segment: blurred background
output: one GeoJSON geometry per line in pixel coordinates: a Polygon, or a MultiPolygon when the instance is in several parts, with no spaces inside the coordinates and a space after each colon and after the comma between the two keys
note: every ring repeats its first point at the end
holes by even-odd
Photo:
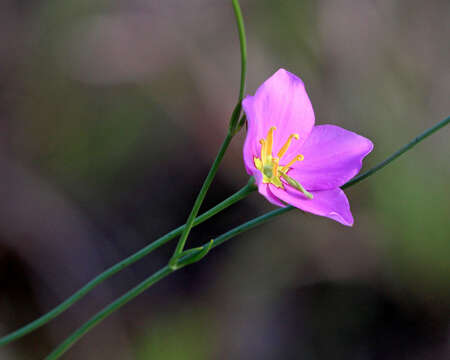
{"type": "MultiPolygon", "coordinates": [[[[230,0],[203,0],[85,0],[47,1],[4,0],[0,1],[0,333],[4,335],[53,308],[98,273],[184,222],[221,142],[237,96],[240,75],[239,44],[230,0]]],[[[292,212],[233,240],[209,254],[207,259],[164,280],[102,323],[68,353],[65,359],[245,359],[448,359],[450,355],[450,251],[449,128],[444,129],[375,176],[347,190],[356,224],[350,229],[328,219],[292,212]]],[[[369,137],[376,146],[363,165],[368,169],[428,127],[449,115],[450,71],[449,26],[450,1],[386,0],[295,1],[241,0],[248,39],[248,94],[281,66],[303,78],[316,113],[316,122],[335,124],[369,137]]],[[[40,359],[94,313],[165,264],[175,244],[171,243],[103,284],[66,313],[38,331],[0,350],[0,360],[40,359]]],[[[189,245],[202,243],[240,223],[274,208],[256,193],[193,231],[189,245]]],[[[244,133],[235,138],[202,209],[209,208],[238,190],[247,180],[241,156],[244,133]]]]}

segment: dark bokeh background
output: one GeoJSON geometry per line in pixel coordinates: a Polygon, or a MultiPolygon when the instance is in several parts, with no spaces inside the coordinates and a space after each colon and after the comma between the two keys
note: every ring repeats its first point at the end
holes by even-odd
{"type": "MultiPolygon", "coordinates": [[[[226,131],[227,122],[237,96],[239,77],[239,45],[230,1],[84,0],[49,1],[1,0],[0,13],[0,336],[45,313],[105,268],[183,223],[226,131]]],[[[238,238],[212,252],[207,259],[161,282],[100,325],[70,351],[66,359],[359,359],[447,359],[450,354],[450,250],[449,129],[445,129],[378,174],[348,190],[356,225],[350,229],[324,218],[292,213],[238,238]]],[[[366,170],[420,132],[448,115],[450,86],[449,1],[410,0],[242,1],[248,37],[248,92],[253,92],[259,84],[281,66],[303,77],[315,109],[317,123],[332,123],[371,137],[376,147],[365,163],[366,170]]],[[[163,265],[174,248],[172,243],[105,283],[51,324],[0,351],[0,359],[39,359],[99,309],[163,265]]],[[[201,243],[243,221],[272,208],[261,196],[254,195],[192,232],[190,245],[201,243]]],[[[204,205],[210,207],[239,189],[247,180],[241,157],[242,133],[233,142],[204,205]]]]}

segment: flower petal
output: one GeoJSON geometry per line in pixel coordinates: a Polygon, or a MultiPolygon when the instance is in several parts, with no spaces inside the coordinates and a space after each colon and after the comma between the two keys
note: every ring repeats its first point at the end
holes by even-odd
{"type": "Polygon", "coordinates": [[[302,193],[288,185],[285,185],[285,189],[280,189],[274,186],[270,185],[269,189],[277,198],[304,211],[330,218],[344,225],[349,226],[353,226],[353,217],[351,213],[348,200],[344,192],[339,188],[329,190],[317,191],[312,191],[314,198],[310,199],[306,198],[302,193]]]}
{"type": "Polygon", "coordinates": [[[244,160],[246,165],[247,171],[254,167],[253,161],[253,157],[259,156],[261,147],[259,140],[266,137],[271,126],[275,126],[277,129],[274,133],[273,153],[275,156],[291,134],[295,133],[299,134],[299,140],[294,141],[288,152],[285,156],[287,156],[302,144],[303,144],[314,126],[314,114],[313,109],[302,80],[295,75],[283,69],[280,69],[261,85],[254,96],[248,96],[244,99],[242,104],[247,117],[248,127],[247,137],[244,146],[244,160]]]}
{"type": "Polygon", "coordinates": [[[342,186],[359,172],[362,166],[362,161],[365,156],[373,150],[373,143],[368,139],[355,133],[333,125],[321,125],[314,128],[306,141],[301,148],[300,153],[305,156],[303,161],[295,163],[288,174],[299,182],[308,190],[324,190],[331,189],[342,186]]]}
{"type": "Polygon", "coordinates": [[[258,185],[258,192],[265,197],[268,201],[274,205],[282,207],[283,207],[287,206],[277,198],[269,189],[269,185],[265,183],[262,183],[258,185]]]}
{"type": "Polygon", "coordinates": [[[258,137],[259,131],[255,113],[254,108],[254,96],[247,96],[242,103],[244,110],[246,114],[247,122],[247,133],[246,138],[244,144],[243,151],[244,163],[248,174],[255,174],[255,172],[260,172],[256,168],[254,164],[254,157],[260,157],[260,146],[259,141],[262,137],[258,137]]]}

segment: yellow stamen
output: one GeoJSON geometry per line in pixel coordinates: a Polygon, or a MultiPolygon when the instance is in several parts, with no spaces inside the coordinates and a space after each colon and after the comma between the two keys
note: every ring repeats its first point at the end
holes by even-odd
{"type": "Polygon", "coordinates": [[[275,126],[271,126],[268,132],[267,138],[266,142],[267,141],[265,150],[265,154],[266,158],[268,158],[272,156],[273,138],[273,131],[277,129],[276,128],[275,126]]]}
{"type": "Polygon", "coordinates": [[[289,169],[294,163],[298,161],[302,161],[304,160],[304,156],[300,154],[295,157],[287,164],[282,167],[281,171],[285,171],[289,169]]]}
{"type": "Polygon", "coordinates": [[[294,157],[290,162],[283,166],[279,164],[280,158],[286,154],[290,146],[293,139],[299,139],[299,135],[294,133],[290,135],[284,145],[280,149],[276,157],[272,153],[274,142],[274,132],[277,128],[273,126],[269,128],[269,129],[266,137],[260,140],[261,148],[260,158],[254,156],[254,165],[263,174],[263,183],[275,185],[277,188],[284,189],[286,183],[304,194],[307,198],[312,199],[313,195],[306,190],[301,184],[294,179],[288,176],[287,173],[290,168],[295,162],[304,160],[304,156],[300,154],[294,157]],[[283,178],[285,182],[281,180],[283,178]]]}
{"type": "Polygon", "coordinates": [[[267,145],[265,139],[261,139],[260,141],[261,147],[261,160],[263,164],[263,166],[266,162],[266,147],[267,145]]]}
{"type": "Polygon", "coordinates": [[[283,158],[282,157],[286,152],[290,146],[292,140],[294,137],[297,141],[299,139],[299,135],[297,134],[291,134],[286,142],[279,151],[277,155],[278,155],[279,158],[283,158]]]}
{"type": "Polygon", "coordinates": [[[275,177],[278,177],[279,158],[278,157],[274,157],[276,158],[273,158],[273,175],[271,176],[275,177]]]}

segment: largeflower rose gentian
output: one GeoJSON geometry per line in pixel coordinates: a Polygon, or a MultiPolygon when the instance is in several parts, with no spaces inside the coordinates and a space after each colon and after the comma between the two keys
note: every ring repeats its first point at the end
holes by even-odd
{"type": "Polygon", "coordinates": [[[242,103],[248,121],[248,130],[243,152],[246,171],[255,177],[259,192],[273,204],[280,206],[292,205],[304,211],[330,218],[348,226],[353,226],[353,219],[347,197],[340,187],[352,178],[360,171],[363,158],[374,148],[371,141],[357,134],[334,125],[324,125],[314,126],[315,118],[313,109],[302,80],[295,75],[281,68],[260,86],[254,96],[247,96],[242,103]]]}

